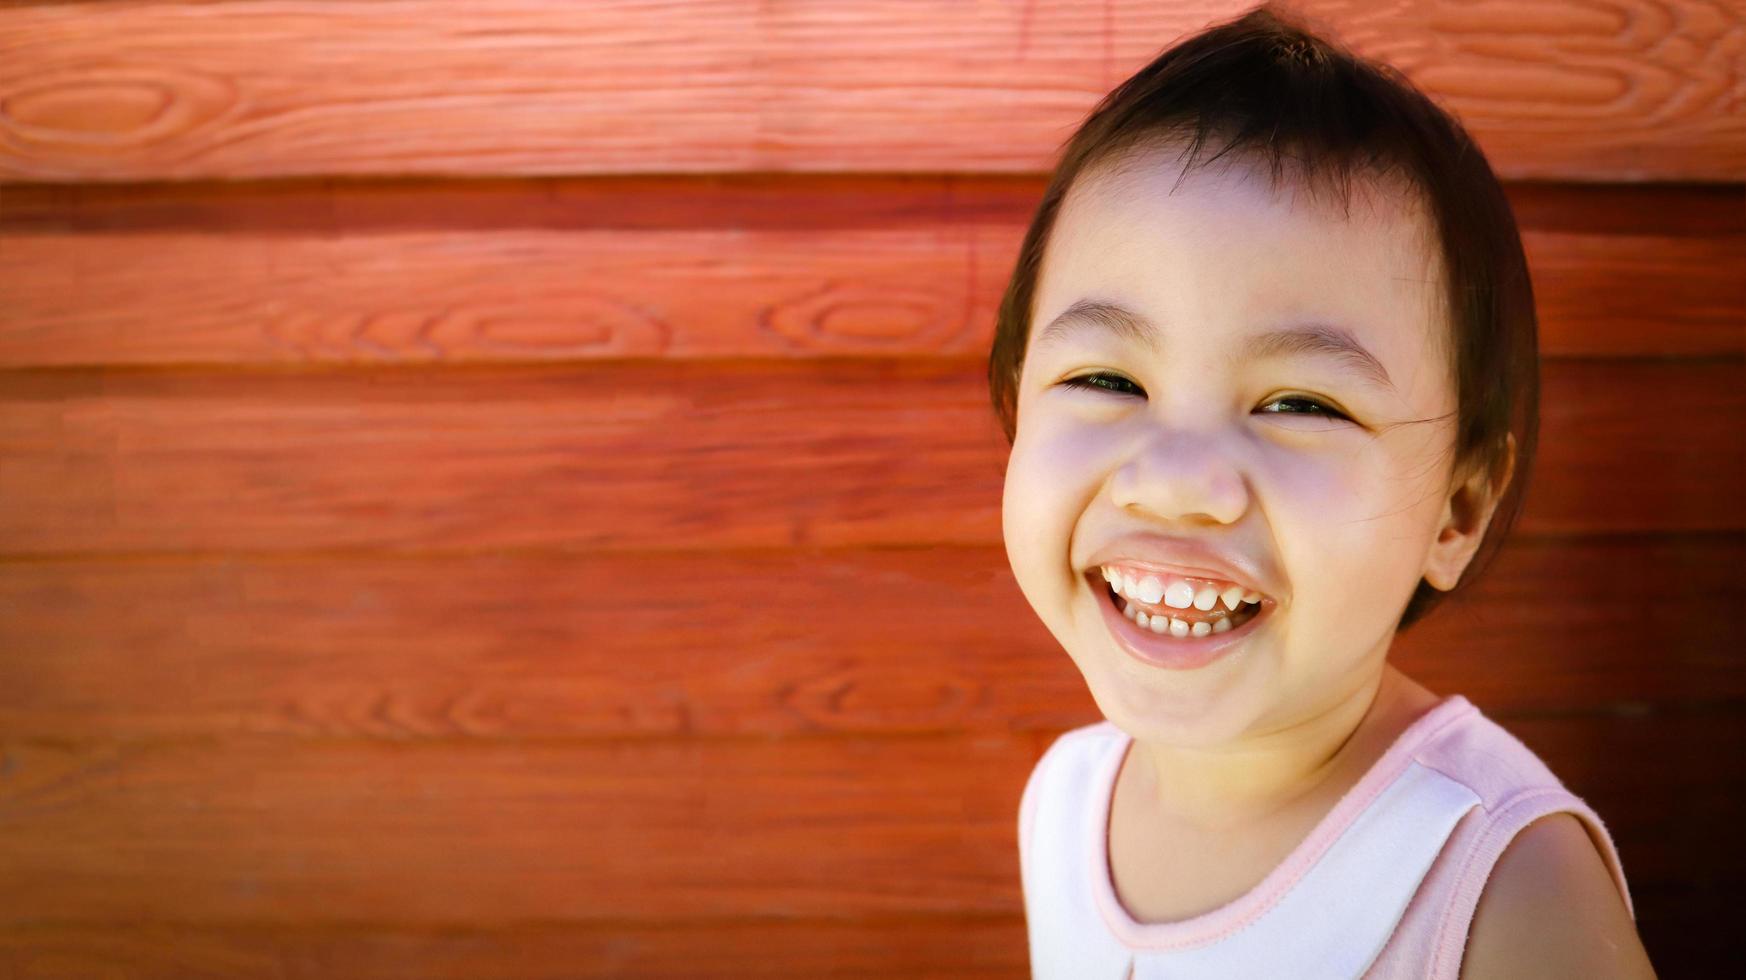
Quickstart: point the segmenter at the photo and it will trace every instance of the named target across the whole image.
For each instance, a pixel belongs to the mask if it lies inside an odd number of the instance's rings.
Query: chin
[[[1218,674],[1202,671],[1160,671],[1132,662],[1126,653],[1106,642],[1107,648],[1098,648],[1094,663],[1088,663],[1082,654],[1070,654],[1103,716],[1139,740],[1181,745],[1216,746],[1244,735],[1271,707],[1266,703],[1264,678],[1252,669]]]

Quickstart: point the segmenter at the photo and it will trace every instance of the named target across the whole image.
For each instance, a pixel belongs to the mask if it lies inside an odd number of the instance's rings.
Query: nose
[[[1180,430],[1154,430],[1129,460],[1119,467],[1111,478],[1110,491],[1115,505],[1166,523],[1193,524],[1198,523],[1235,524],[1248,506],[1249,491],[1240,470],[1211,434]]]

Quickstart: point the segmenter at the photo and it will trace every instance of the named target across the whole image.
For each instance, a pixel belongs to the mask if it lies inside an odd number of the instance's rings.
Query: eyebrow
[[[1330,357],[1347,364],[1364,383],[1399,395],[1384,365],[1345,328],[1322,322],[1308,322],[1257,334],[1247,339],[1241,348],[1232,351],[1227,361],[1232,364],[1245,358],[1256,361],[1297,356]],[[1162,357],[1163,351],[1162,333],[1142,315],[1118,304],[1082,298],[1050,322],[1037,336],[1035,348],[1040,351],[1065,343],[1070,337],[1088,329],[1106,332]]]

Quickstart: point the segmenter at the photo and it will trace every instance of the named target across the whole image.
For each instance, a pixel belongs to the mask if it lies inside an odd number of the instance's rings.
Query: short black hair
[[[1451,473],[1481,473],[1495,485],[1509,465],[1506,437],[1515,439],[1514,468],[1479,549],[1450,594],[1420,580],[1396,626],[1409,628],[1444,598],[1467,587],[1489,564],[1517,520],[1532,471],[1538,431],[1538,329],[1531,282],[1516,220],[1502,187],[1477,144],[1456,119],[1392,66],[1363,58],[1303,26],[1301,19],[1270,1],[1180,40],[1106,95],[1060,148],[1060,159],[1031,222],[998,312],[988,367],[991,400],[1010,446],[1016,435],[1018,383],[1029,337],[1036,280],[1057,215],[1075,179],[1087,171],[1116,165],[1132,151],[1179,142],[1191,143],[1182,175],[1222,157],[1266,165],[1276,189],[1287,176],[1316,194],[1330,190],[1348,211],[1353,175],[1415,191],[1426,207],[1442,261],[1449,325],[1447,343],[1459,406]],[[1223,148],[1206,161],[1198,159],[1209,135],[1225,140]]]

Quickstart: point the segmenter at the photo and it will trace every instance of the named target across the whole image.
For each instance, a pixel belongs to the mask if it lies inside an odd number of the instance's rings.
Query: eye
[[[1094,383],[1100,379],[1113,381],[1138,391],[1138,387],[1128,380],[1117,375],[1105,373],[1093,373],[1068,379],[1060,383],[1065,387],[1101,391],[1109,391],[1114,393],[1122,392]]]
[[[1270,406],[1293,403],[1310,407],[1320,411],[1311,411],[1307,409],[1290,411],[1261,409],[1270,414],[1306,415],[1313,417],[1319,415],[1331,418],[1350,420],[1348,416],[1333,408],[1317,400],[1302,396],[1285,396],[1266,403]]]
[[[1288,409],[1276,409],[1264,407],[1261,411],[1270,414],[1316,416],[1351,421],[1350,417],[1319,400],[1303,396],[1284,396],[1267,403],[1268,406],[1285,405],[1296,405],[1304,407]],[[1060,384],[1065,387],[1120,394],[1129,393],[1120,388],[1111,387],[1099,382],[1111,382],[1136,392],[1141,391],[1134,383],[1117,375],[1099,372],[1075,377],[1064,380]]]

